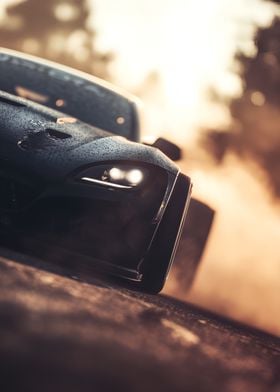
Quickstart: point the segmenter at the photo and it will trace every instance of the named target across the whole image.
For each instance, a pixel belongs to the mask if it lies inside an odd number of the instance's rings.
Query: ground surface
[[[218,317],[189,305],[161,295],[153,296],[139,293],[111,284],[80,280],[55,267],[0,250],[0,291],[0,358],[1,364],[0,391],[7,391],[108,391],[214,391],[239,392],[280,391],[280,339]]]

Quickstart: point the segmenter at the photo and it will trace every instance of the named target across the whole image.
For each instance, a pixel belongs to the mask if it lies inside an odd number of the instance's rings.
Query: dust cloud
[[[167,293],[215,311],[256,326],[276,334],[280,335],[280,299],[279,292],[280,260],[279,250],[280,236],[280,201],[272,197],[265,175],[254,163],[241,161],[238,157],[229,153],[222,166],[216,166],[206,161],[199,165],[192,162],[184,162],[182,166],[184,170],[189,172],[194,180],[194,195],[203,200],[216,210],[216,215],[210,238],[192,288],[189,293],[182,291],[174,279],[168,282],[166,289]],[[185,265],[187,269],[187,259]]]

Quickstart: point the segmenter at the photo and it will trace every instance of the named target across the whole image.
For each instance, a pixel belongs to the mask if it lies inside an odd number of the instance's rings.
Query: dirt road
[[[97,280],[85,281],[73,277],[61,269],[2,250],[0,261],[0,331],[1,391],[68,391],[149,391],[210,391],[243,392],[280,391],[280,339],[221,318],[189,305],[161,295],[154,296],[143,294]]]

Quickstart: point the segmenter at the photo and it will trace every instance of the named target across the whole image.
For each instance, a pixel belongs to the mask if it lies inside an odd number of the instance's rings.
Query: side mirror
[[[147,143],[143,143],[159,149],[160,150],[173,161],[178,161],[183,158],[182,157],[182,151],[180,147],[166,139],[161,137],[155,140],[155,142],[151,144]]]

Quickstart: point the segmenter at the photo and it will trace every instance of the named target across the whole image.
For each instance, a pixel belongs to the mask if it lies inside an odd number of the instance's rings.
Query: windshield
[[[119,94],[97,79],[83,73],[75,71],[70,68],[60,66],[54,63],[45,62],[39,59],[26,57],[15,52],[0,50],[0,90],[2,90],[32,100],[63,112],[89,124],[99,128],[125,137],[134,141],[138,141],[138,117],[135,102],[123,95]]]

